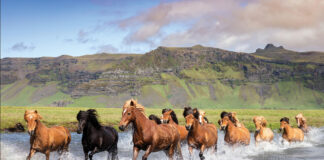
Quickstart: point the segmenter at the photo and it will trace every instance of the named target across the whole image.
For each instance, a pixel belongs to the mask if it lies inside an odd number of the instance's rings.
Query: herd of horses
[[[185,107],[183,113],[186,123],[185,127],[179,124],[175,112],[171,109],[163,109],[161,118],[155,115],[146,116],[144,107],[135,100],[132,99],[125,102],[122,112],[122,117],[119,124],[119,129],[123,131],[128,128],[133,128],[133,160],[137,159],[140,150],[144,150],[143,160],[147,159],[151,152],[164,151],[170,160],[176,155],[176,159],[183,159],[181,151],[181,144],[187,143],[190,155],[192,158],[193,149],[198,149],[200,159],[205,159],[203,154],[206,149],[212,149],[215,153],[217,150],[217,143],[218,137],[217,128],[215,124],[209,122],[205,116],[205,112],[196,108]],[[82,135],[82,143],[85,159],[91,159],[96,152],[108,151],[108,159],[118,159],[118,150],[117,146],[118,140],[118,133],[114,128],[107,126],[102,126],[97,119],[97,112],[93,108],[86,111],[80,111],[77,115],[78,126],[77,133]],[[60,154],[67,152],[71,141],[71,135],[68,129],[62,126],[56,126],[49,128],[42,124],[40,120],[43,117],[35,110],[26,110],[24,118],[27,123],[30,136],[30,152],[26,159],[29,160],[37,151],[45,154],[48,160],[51,151],[56,151]],[[224,139],[227,144],[232,145],[250,145],[250,132],[238,119],[235,112],[224,112],[221,113],[218,123],[220,127],[225,133]],[[292,128],[289,124],[289,118],[285,117],[280,119],[280,131],[283,130],[282,138],[290,142],[304,141],[304,134],[309,131],[306,123],[306,119],[301,113],[295,116],[299,128]],[[252,118],[256,128],[254,135],[256,145],[263,141],[272,141],[274,136],[273,131],[267,127],[267,120],[262,116],[257,116]]]

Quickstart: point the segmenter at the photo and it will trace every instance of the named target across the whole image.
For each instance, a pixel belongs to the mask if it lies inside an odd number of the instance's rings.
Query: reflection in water
[[[234,148],[226,145],[224,145],[224,133],[219,130],[218,145],[218,152],[215,154],[207,150],[204,154],[207,160],[218,159],[261,159],[279,160],[312,159],[324,159],[324,127],[321,128],[313,128],[305,138],[305,141],[301,143],[294,143],[290,144],[286,143],[282,144],[281,134],[275,133],[274,141],[271,143],[262,143],[256,147],[254,143],[253,133],[251,133],[251,144],[248,146],[239,146]],[[5,133],[1,135],[1,160],[25,160],[29,151],[29,135],[26,133]],[[132,156],[132,131],[127,132],[123,132],[119,134],[118,153],[119,160],[129,160]],[[85,158],[82,150],[81,135],[72,132],[72,140],[69,149],[71,150],[62,158],[70,160],[81,160]],[[164,152],[155,152],[150,155],[148,159],[159,160],[167,159]],[[94,160],[107,159],[108,153],[106,152],[102,152],[94,155]],[[182,152],[185,160],[189,158],[188,147],[185,143],[182,147]],[[45,159],[45,155],[37,152],[32,159],[37,160]],[[55,152],[51,152],[51,156],[50,159],[58,159],[59,155]],[[195,150],[193,159],[199,159],[198,152],[199,151]],[[145,152],[141,151],[138,160]]]

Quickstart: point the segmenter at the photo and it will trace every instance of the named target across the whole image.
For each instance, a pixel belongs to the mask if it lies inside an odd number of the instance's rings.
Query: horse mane
[[[299,118],[305,123],[306,123],[306,118],[301,114],[303,113],[300,113],[295,116],[296,119]]]
[[[196,119],[199,119],[199,110],[196,108],[193,109],[193,114]]]
[[[285,117],[284,117],[280,119],[280,122],[284,121],[288,123],[289,125],[289,118]]]
[[[134,107],[138,110],[145,115],[145,107],[142,105],[138,103],[137,104],[137,100],[131,99],[129,100],[127,100],[123,106],[123,112],[126,108],[133,107]]]
[[[163,109],[162,110],[162,114],[164,114],[166,112],[170,111],[172,109],[165,108]]]
[[[95,109],[89,109],[86,111],[82,111],[80,110],[77,116],[78,121],[79,120],[81,119],[89,121],[94,127],[98,129],[102,127],[102,126],[99,122],[97,118],[98,117],[97,112]]]
[[[221,112],[220,116],[222,120],[225,116],[227,116],[230,114],[228,112],[224,111],[222,112]]]
[[[191,107],[184,107],[183,116],[185,117],[190,114],[193,114],[193,111]]]
[[[161,119],[156,116],[157,115],[151,114],[149,117],[149,119],[154,121],[158,124],[161,124]]]
[[[173,121],[177,124],[179,124],[177,117],[174,111],[172,109],[172,112],[170,114]]]

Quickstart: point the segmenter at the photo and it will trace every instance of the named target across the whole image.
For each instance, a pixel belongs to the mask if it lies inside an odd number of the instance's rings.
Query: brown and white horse
[[[61,155],[64,151],[68,151],[69,144],[71,140],[71,136],[69,130],[62,126],[56,126],[49,128],[42,124],[40,120],[42,117],[38,114],[37,110],[26,110],[24,116],[25,121],[27,122],[28,128],[28,132],[30,135],[30,152],[28,156],[27,155],[27,160],[30,160],[33,155],[37,152],[40,152],[45,154],[46,156],[46,160],[49,160],[50,152],[53,151],[58,151]]]
[[[289,118],[285,117],[284,117],[280,119],[280,129],[278,130],[282,131],[283,129],[283,132],[282,137],[289,142],[303,141],[304,139],[304,133],[301,129],[297,128],[292,128],[289,124]]]
[[[174,125],[168,124],[158,124],[154,121],[148,119],[143,113],[144,112],[142,107],[137,107],[137,102],[133,100],[130,100],[128,106],[130,107],[125,107],[122,113],[122,117],[119,125],[119,129],[123,131],[130,123],[133,123],[134,132],[133,133],[133,160],[136,160],[140,150],[145,150],[145,153],[141,159],[146,160],[151,152],[155,152],[165,150],[169,158],[169,159],[173,159],[174,153],[176,152],[178,158],[182,159],[181,149],[180,142],[180,136],[177,129]]]
[[[267,141],[269,142],[273,140],[274,134],[272,130],[271,129],[266,127],[267,123],[266,119],[262,116],[255,116],[253,119],[253,121],[255,125],[256,129],[254,135],[255,139],[255,142],[256,146],[259,142],[263,141]]]
[[[300,128],[304,133],[308,133],[309,131],[309,129],[306,122],[306,118],[304,117],[302,113],[300,113],[296,115],[295,118],[299,129]]]

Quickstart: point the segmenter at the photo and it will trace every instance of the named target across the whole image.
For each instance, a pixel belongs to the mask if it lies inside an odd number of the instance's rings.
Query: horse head
[[[259,132],[262,127],[266,127],[267,122],[265,118],[262,116],[255,116],[253,119],[254,124],[255,124],[257,134]]]
[[[289,125],[289,118],[285,117],[284,117],[280,119],[280,126],[279,131],[283,130],[286,125]]]
[[[162,114],[161,119],[162,123],[166,124],[169,123],[170,120],[172,119],[171,114],[172,110],[170,109],[166,109],[166,108],[162,110]]]
[[[196,119],[193,115],[194,114],[190,114],[185,117],[186,121],[186,125],[185,126],[188,131],[192,129],[192,125],[193,125]]]
[[[221,130],[225,130],[226,128],[229,124],[230,123],[232,122],[229,116],[227,115],[226,115],[220,120],[219,124],[220,123]]]
[[[301,128],[305,123],[306,125],[306,118],[301,114],[303,113],[300,113],[295,116],[295,117],[298,127]]]
[[[134,111],[136,110],[140,111],[144,116],[145,114],[144,110],[145,110],[144,106],[141,105],[137,103],[137,101],[133,99],[126,101],[123,107],[122,117],[120,122],[119,125],[119,129],[122,131],[124,131],[127,126],[129,125],[129,123],[134,121],[135,120],[135,116]]]
[[[35,129],[39,120],[42,119],[41,115],[38,114],[37,110],[26,110],[24,116],[25,121],[27,122],[28,128],[28,132],[31,136],[35,133]]]
[[[205,120],[205,111],[201,110],[199,112],[199,123],[202,124],[207,123]]]

